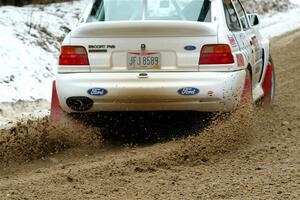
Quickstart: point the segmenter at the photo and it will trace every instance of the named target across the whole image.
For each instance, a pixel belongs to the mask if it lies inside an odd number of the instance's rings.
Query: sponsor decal
[[[247,63],[245,62],[250,60],[250,55],[246,52],[243,51],[242,53],[243,55],[246,60],[243,62]]]
[[[258,41],[256,36],[254,36],[251,38],[251,42],[253,46],[258,46]]]
[[[108,49],[114,49],[117,47],[114,45],[89,45],[88,48],[89,48],[89,52],[94,53],[99,52],[97,53],[102,53],[100,52],[104,53],[108,51]]]
[[[107,53],[107,49],[90,49],[89,52],[92,53]]]
[[[256,53],[255,55],[256,57],[256,61],[259,61],[262,57],[262,53],[261,49],[260,44],[256,36],[253,36],[251,39],[251,43],[253,47],[254,45],[254,49]]]
[[[183,48],[188,51],[192,51],[197,49],[197,47],[193,45],[188,45]]]
[[[178,94],[185,96],[191,96],[199,94],[200,90],[196,88],[192,87],[184,87],[186,88],[181,88],[178,90]]]
[[[231,46],[233,47],[237,47],[237,43],[235,37],[232,35],[228,35],[228,38]]]
[[[246,35],[244,33],[240,33],[242,34],[239,34],[240,40],[244,47],[242,48],[248,47],[249,49],[249,46],[251,50],[251,48],[248,42],[247,43]]]
[[[88,45],[89,49],[114,49],[117,47],[114,45],[89,45],[89,47]]]
[[[92,96],[104,96],[109,92],[105,89],[101,88],[92,88],[88,90],[87,93]]]

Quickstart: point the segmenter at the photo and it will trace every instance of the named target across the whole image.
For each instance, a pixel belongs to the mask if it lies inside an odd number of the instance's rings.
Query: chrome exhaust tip
[[[91,109],[94,103],[93,100],[87,97],[69,97],[66,101],[67,104],[69,108],[70,108],[75,111],[87,111]]]

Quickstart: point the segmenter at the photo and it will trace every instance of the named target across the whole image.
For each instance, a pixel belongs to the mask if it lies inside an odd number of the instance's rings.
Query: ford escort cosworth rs
[[[178,111],[198,111],[202,112],[231,111],[235,109],[245,101],[255,102],[260,101],[267,105],[271,105],[274,97],[275,87],[274,67],[269,54],[269,41],[261,36],[256,28],[259,23],[257,15],[247,13],[239,0],[93,0],[89,4],[83,14],[77,27],[68,34],[62,43],[56,79],[53,84],[52,105],[51,111],[53,117],[61,110],[67,113],[79,113],[109,111],[163,111],[167,110]]]

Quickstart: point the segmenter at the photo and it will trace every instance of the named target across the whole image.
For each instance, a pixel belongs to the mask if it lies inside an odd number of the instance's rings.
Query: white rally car
[[[79,113],[109,111],[163,111],[167,110],[178,111],[198,111],[202,112],[231,111],[235,109],[245,101],[256,102],[260,100],[267,105],[271,105],[274,97],[275,87],[274,67],[269,54],[269,41],[263,38],[255,28],[259,23],[257,16],[253,14],[247,14],[239,0],[94,0],[89,3],[83,15],[77,28],[69,33],[62,44],[56,80],[53,84],[53,90],[51,112],[52,117],[56,118],[62,110],[67,113]]]

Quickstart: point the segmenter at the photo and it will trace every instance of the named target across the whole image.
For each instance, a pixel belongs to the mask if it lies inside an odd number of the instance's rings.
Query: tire
[[[264,95],[261,102],[263,108],[272,108],[272,107],[274,103],[275,95],[276,83],[275,70],[272,58],[270,56],[269,59],[266,70],[264,79],[262,83],[262,87],[264,92]]]

